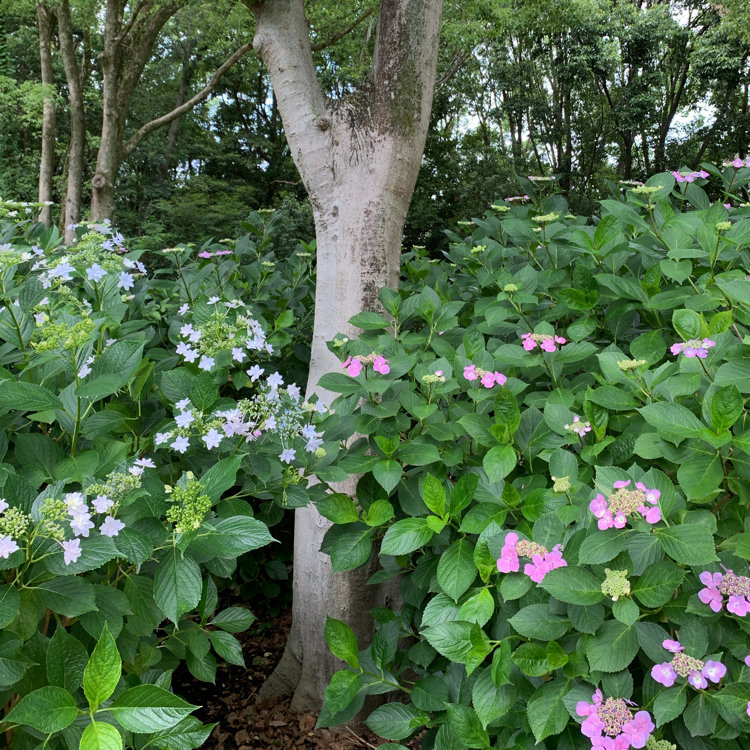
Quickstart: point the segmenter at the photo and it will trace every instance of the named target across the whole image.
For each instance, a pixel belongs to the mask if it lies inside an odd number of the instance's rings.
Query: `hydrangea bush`
[[[407,256],[401,290],[380,293],[387,316],[367,311],[351,321],[365,331],[357,341],[332,341],[346,371],[324,376],[321,385],[339,394],[323,426],[327,435],[356,438],[342,447],[338,466],[360,476],[356,502],[338,494],[316,501],[320,511],[334,523],[323,544],[337,570],[354,569],[377,555],[381,566],[371,583],[397,579],[402,603],[373,612],[378,629],[372,645],[360,652],[347,624],[331,618],[325,633],[332,651],[349,665],[332,677],[320,723],[334,725],[359,711],[367,694],[391,693],[394,700],[377,708],[366,722],[393,746],[424,728],[423,748],[556,748],[741,750],[750,735],[750,431],[744,403],[750,388],[750,205],[742,202],[750,179],[748,164],[731,162],[722,167],[654,175],[646,184],[614,185],[594,220],[571,215],[551,180],[523,181],[530,202],[500,201],[461,234],[449,232],[450,248],[439,261],[416,249]],[[351,362],[364,358],[387,360],[388,372],[352,369]]]
[[[79,226],[77,243],[63,248],[57,230],[46,230],[28,218],[37,208],[5,204],[0,216],[0,677],[0,694],[5,708],[0,728],[14,748],[199,748],[211,730],[191,714],[195,707],[170,691],[172,673],[182,662],[197,679],[213,682],[218,659],[243,665],[241,643],[232,635],[248,628],[255,617],[244,607],[220,605],[219,590],[230,583],[241,555],[274,542],[270,530],[288,507],[295,507],[324,492],[323,485],[307,490],[308,474],[339,476],[316,428],[323,405],[304,401],[294,379],[304,371],[312,289],[308,248],[279,264],[264,248],[266,234],[263,216],[251,217],[248,234],[236,241],[167,249],[152,263],[127,249],[127,241],[105,224]]]

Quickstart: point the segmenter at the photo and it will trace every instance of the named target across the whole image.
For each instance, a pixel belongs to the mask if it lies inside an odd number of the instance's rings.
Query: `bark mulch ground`
[[[173,683],[175,692],[187,700],[203,707],[195,713],[204,723],[218,723],[201,750],[298,750],[302,748],[336,750],[349,750],[378,747],[388,742],[366,731],[334,733],[327,729],[315,729],[316,716],[312,714],[300,714],[290,711],[290,698],[259,699],[258,692],[265,679],[273,670],[281,657],[291,624],[291,612],[287,611],[276,617],[259,618],[247,633],[237,635],[242,644],[247,669],[220,663],[217,673],[215,685],[197,681],[183,667],[177,672]],[[419,740],[415,739],[406,744],[416,750],[420,747]]]

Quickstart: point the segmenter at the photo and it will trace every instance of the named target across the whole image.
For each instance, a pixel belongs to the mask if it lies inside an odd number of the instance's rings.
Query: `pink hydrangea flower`
[[[725,573],[712,573],[704,570],[698,577],[705,587],[698,592],[699,600],[708,605],[715,612],[720,612],[724,603],[724,597],[727,597],[726,610],[731,613],[744,618],[750,611],[750,578],[734,574],[732,570],[725,569]]]
[[[704,360],[708,354],[708,349],[715,346],[715,341],[707,338],[701,339],[692,339],[686,342],[678,342],[673,344],[670,348],[671,353],[676,356],[682,353],[689,358],[697,357]]]
[[[346,369],[348,374],[352,377],[358,376],[361,372],[363,368],[362,362],[359,360],[348,356],[342,365],[342,369]]]
[[[592,748],[602,748],[606,750],[627,750],[631,747],[636,748],[644,748],[655,726],[648,711],[638,711],[634,717],[627,701],[621,698],[608,698],[604,700],[601,691],[597,689],[592,698],[592,704],[580,700],[576,705],[576,713],[585,718],[581,726],[581,733],[591,740]]]
[[[561,346],[566,343],[566,339],[557,335],[543,334],[539,334],[528,332],[521,335],[523,348],[527,351],[531,351],[538,346],[542,350],[548,352],[553,352],[557,350],[558,345]]]
[[[501,386],[505,384],[507,380],[506,376],[497,371],[487,371],[480,368],[473,364],[464,367],[464,377],[468,380],[473,381],[479,379],[483,387],[488,388],[492,388],[496,384]]]
[[[620,480],[613,483],[614,491],[607,499],[601,492],[589,503],[589,509],[598,520],[598,529],[603,530],[610,528],[622,528],[626,525],[628,518],[637,512],[650,524],[655,524],[661,520],[661,511],[657,504],[660,497],[660,490],[653,488],[648,488],[641,482],[635,483],[635,488],[628,490],[631,480]]]
[[[390,372],[390,368],[387,361],[382,355],[378,355],[375,359],[373,363],[373,370],[381,374],[385,375]]]
[[[204,250],[198,254],[198,257],[206,259],[213,257],[213,253]]]
[[[497,562],[498,571],[503,573],[518,572],[520,567],[519,557],[529,558],[531,562],[525,564],[523,572],[536,583],[540,583],[549,571],[559,567],[567,567],[567,562],[563,559],[560,545],[555,546],[552,550],[548,550],[543,546],[527,540],[520,540],[516,532],[511,532],[506,535],[500,557]]]
[[[570,424],[565,424],[564,428],[576,433],[579,437],[583,437],[593,429],[589,421],[582,421],[578,415],[574,415],[573,422]]]
[[[719,661],[711,660],[704,662],[685,653],[684,649],[678,641],[667,639],[663,641],[663,647],[674,654],[672,661],[654,665],[651,670],[651,675],[653,679],[666,687],[671,687],[678,676],[687,679],[688,683],[696,689],[705,689],[708,685],[708,680],[717,684],[726,674],[726,666]]]

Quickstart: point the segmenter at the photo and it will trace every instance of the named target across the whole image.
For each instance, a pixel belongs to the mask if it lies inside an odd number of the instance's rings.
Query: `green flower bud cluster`
[[[663,189],[663,185],[653,186],[640,185],[632,188],[632,193],[639,195],[649,195],[657,192]]]
[[[630,584],[627,578],[628,574],[628,570],[611,570],[605,567],[605,573],[606,577],[601,587],[602,593],[606,596],[611,597],[613,601],[617,601],[622,596],[629,596],[631,591]]]
[[[84,318],[71,326],[61,322],[44,324],[36,329],[34,336],[37,340],[32,342],[33,347],[40,352],[62,349],[68,350],[75,349],[86,344],[95,328],[95,321],[90,318]]]
[[[654,739],[653,736],[649,736],[645,746],[645,750],[677,750],[677,746],[669,741],[664,739],[658,740]]]
[[[559,477],[552,476],[551,478],[553,481],[553,491],[557,493],[565,493],[569,491],[571,487],[571,484],[568,476],[557,478]]]
[[[0,269],[10,268],[21,263],[31,259],[32,255],[28,252],[24,252],[14,249],[4,249],[0,254]]]
[[[510,206],[491,204],[491,208],[498,212],[503,213],[504,213],[510,210]]]
[[[640,359],[629,359],[625,360],[618,360],[617,363],[619,369],[626,372],[631,371],[637,368],[646,364],[646,360]]]
[[[732,226],[731,222],[727,221],[719,222],[715,225],[715,229],[719,232],[726,231],[730,230]]]
[[[41,516],[39,528],[42,535],[61,541],[65,538],[65,532],[62,524],[68,519],[68,512],[66,504],[63,500],[49,497],[44,500],[40,510]]]
[[[25,514],[18,508],[14,507],[9,507],[0,517],[0,535],[6,535],[18,539],[25,535],[30,525],[32,520],[30,516]]]
[[[166,513],[167,520],[174,525],[176,532],[181,533],[199,528],[211,510],[211,502],[209,496],[205,494],[203,485],[191,475],[183,484],[179,484],[173,488],[169,500],[171,504]]]
[[[119,502],[128,494],[141,486],[141,478],[128,472],[114,471],[107,475],[104,482],[92,484],[85,488],[85,492],[87,496],[94,496],[105,495],[109,498],[116,504]]]
[[[478,245],[471,248],[471,253],[474,254],[478,254],[483,252],[487,249],[487,245]]]
[[[118,273],[126,268],[122,256],[115,251],[106,249],[101,244],[107,240],[107,236],[95,231],[89,231],[81,237],[77,243],[71,248],[67,248],[68,259],[80,272],[96,263],[106,271]],[[49,263],[49,267],[53,268],[57,263]]]
[[[539,215],[532,217],[534,221],[544,224],[553,222],[559,219],[560,215],[559,213],[553,213],[555,212],[543,215]]]
[[[510,283],[506,284],[503,288],[503,292],[510,294],[517,292],[519,288],[516,284]]]

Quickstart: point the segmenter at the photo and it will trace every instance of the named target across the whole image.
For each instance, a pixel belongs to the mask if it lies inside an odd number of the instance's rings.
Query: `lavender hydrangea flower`
[[[613,483],[614,492],[609,497],[599,494],[590,502],[589,509],[598,520],[598,526],[601,531],[612,527],[620,529],[626,525],[628,518],[637,512],[650,524],[658,523],[661,519],[661,511],[658,505],[661,492],[656,488],[647,488],[642,482],[636,482],[635,489],[627,490],[632,480],[621,480]]]
[[[678,342],[673,344],[670,348],[671,353],[676,356],[682,353],[688,358],[692,358],[696,357],[700,359],[705,359],[708,355],[708,349],[715,346],[715,341],[707,338],[701,339],[692,339],[686,342]]]

